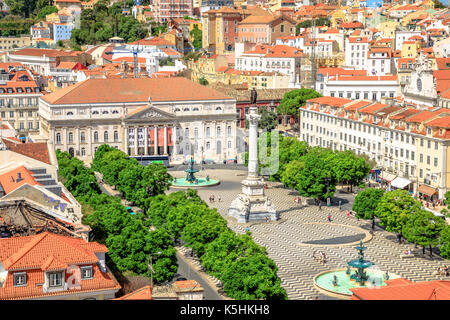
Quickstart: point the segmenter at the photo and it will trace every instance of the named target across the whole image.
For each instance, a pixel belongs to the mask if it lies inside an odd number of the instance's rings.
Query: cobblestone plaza
[[[207,188],[197,188],[199,196],[213,208],[217,208],[219,212],[228,222],[228,226],[237,233],[244,233],[248,225],[255,241],[266,248],[270,258],[274,260],[278,267],[278,273],[282,286],[286,289],[289,299],[299,300],[319,298],[324,299],[328,297],[320,293],[313,285],[313,278],[319,273],[333,269],[345,268],[347,261],[355,258],[355,246],[361,239],[367,247],[366,257],[375,263],[375,268],[380,270],[399,275],[413,281],[436,280],[445,278],[437,275],[435,271],[446,264],[445,260],[435,255],[430,259],[428,252],[423,256],[421,247],[414,248],[414,244],[399,244],[396,240],[396,235],[376,227],[375,237],[370,234],[371,221],[359,220],[353,216],[347,217],[346,210],[339,210],[338,206],[327,207],[322,205],[322,211],[315,205],[304,205],[293,202],[297,193],[287,189],[277,182],[268,182],[269,188],[266,193],[272,200],[280,215],[281,219],[275,222],[241,224],[227,214],[229,206],[241,190],[241,181],[247,176],[245,171],[215,169],[202,171],[197,175],[202,176],[209,175],[211,179],[217,179],[221,181],[220,185]],[[313,259],[314,251],[322,251],[328,256],[325,265]],[[402,258],[403,253],[410,248],[415,253],[414,257]],[[174,171],[170,173],[175,177],[182,177],[184,173],[180,171]],[[334,196],[342,199],[345,204],[344,195],[338,191]],[[215,202],[209,203],[209,197],[214,194]],[[330,213],[332,221],[328,222],[327,217]],[[171,189],[171,192],[180,190]],[[221,201],[217,201],[220,195]]]

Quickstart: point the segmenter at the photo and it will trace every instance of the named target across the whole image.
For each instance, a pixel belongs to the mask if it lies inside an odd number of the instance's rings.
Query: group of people
[[[318,261],[322,263],[323,264],[327,263],[326,262],[327,257],[325,253],[322,251],[320,251],[317,253],[316,249],[313,253],[313,259],[316,261]]]
[[[301,203],[301,197],[297,196],[299,197],[294,197],[294,202],[302,204]]]
[[[216,202],[215,201],[215,196],[213,195],[212,194],[209,198],[210,203]],[[217,197],[218,202],[222,201],[221,200],[221,196],[219,194]]]
[[[448,266],[447,265],[444,267],[438,267],[437,273],[439,274],[437,275],[442,275],[449,276],[450,274],[450,270]]]

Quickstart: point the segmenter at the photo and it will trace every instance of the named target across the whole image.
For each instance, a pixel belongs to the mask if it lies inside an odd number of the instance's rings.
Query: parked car
[[[127,207],[126,209],[128,213],[132,214],[130,215],[135,215],[135,213],[132,209],[131,207]]]
[[[235,158],[232,158],[228,159],[224,160],[224,162],[222,163],[226,164],[230,164],[237,163],[237,159]]]
[[[204,164],[215,164],[215,162],[211,159],[205,159],[201,162]]]

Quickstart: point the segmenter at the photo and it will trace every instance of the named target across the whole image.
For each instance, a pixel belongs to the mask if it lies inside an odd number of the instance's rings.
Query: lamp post
[[[152,292],[153,289],[153,276],[154,270],[153,272],[152,260],[153,256],[151,253],[149,256],[149,263],[148,265],[150,269],[150,279],[151,281],[150,286]],[[156,255],[160,255],[162,252],[160,251],[156,253]]]

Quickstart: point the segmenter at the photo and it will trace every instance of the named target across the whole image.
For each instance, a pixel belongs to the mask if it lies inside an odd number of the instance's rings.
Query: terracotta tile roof
[[[371,288],[359,288],[349,289],[353,292],[352,299],[355,300],[450,300],[450,281],[440,280],[435,280],[433,281],[429,281],[410,283],[391,283],[387,286],[377,287],[377,291]]]
[[[159,78],[155,79],[147,78],[103,79],[88,79],[82,82],[67,87],[41,97],[45,101],[51,104],[106,103],[147,102],[149,97],[154,101],[179,101],[202,100],[231,99],[231,98],[209,88],[193,82],[183,77],[174,77],[170,78]]]
[[[349,43],[367,43],[369,42],[367,37],[352,37],[348,38]]]
[[[362,113],[373,114],[378,111],[388,106],[389,105],[378,103],[376,103],[374,104],[359,110],[358,112]]]
[[[32,175],[32,172],[31,172],[23,166],[19,166],[14,169],[0,175],[0,184],[5,192],[5,194],[8,194],[21,186],[25,184],[35,185],[39,184]],[[17,182],[18,173],[22,174],[21,175],[21,180]]]
[[[154,37],[147,39],[143,39],[135,41],[131,43],[128,43],[134,45],[139,43],[139,45],[144,46],[171,46],[172,44],[163,38],[159,37]]]
[[[449,116],[445,116],[437,118],[433,120],[426,122],[426,125],[431,127],[446,128],[450,128],[450,114]]]
[[[182,57],[182,54],[177,51],[170,48],[161,48],[160,50],[170,56],[177,56]]]
[[[45,55],[48,57],[71,56],[75,56],[78,55],[76,51],[72,51],[68,52],[63,50],[47,49],[27,48],[26,48],[18,50],[10,54],[28,56],[41,56]]]
[[[6,146],[8,150],[21,154],[39,161],[49,164],[51,164],[48,149],[46,142],[26,143],[15,143],[7,139],[3,139],[3,141]]]
[[[446,57],[448,58],[436,58],[437,69],[440,70],[446,70],[450,69],[450,57]]]
[[[356,101],[352,101],[352,103],[348,104],[344,109],[347,111],[355,111],[358,109],[368,105],[372,104],[372,102],[363,100],[354,100]]]
[[[187,292],[204,291],[204,290],[199,283],[195,280],[185,280],[183,281],[175,281],[175,283],[173,285],[174,290],[177,292]]]
[[[4,89],[0,94],[6,94],[4,95],[13,94],[36,94],[40,92],[35,92],[35,88],[38,88],[40,91],[38,84],[33,80],[30,81],[7,81],[5,85],[0,85],[0,88]],[[31,88],[31,91],[29,92],[26,91],[26,88]],[[8,88],[12,89],[11,92],[8,92]]]
[[[329,80],[342,81],[394,81],[398,80],[396,75],[394,76],[344,76],[336,78],[332,78]]]
[[[0,260],[3,264],[6,270],[15,271],[26,271],[27,281],[26,286],[14,287],[12,273],[9,274],[4,285],[0,290],[0,299],[26,299],[42,297],[63,295],[104,290],[120,289],[120,286],[114,278],[112,274],[108,272],[102,272],[97,265],[98,259],[95,253],[96,247],[88,247],[85,240],[68,237],[46,232],[32,236],[17,237],[0,239]],[[59,270],[68,265],[89,265],[93,267],[93,279],[81,280],[80,288],[50,293],[44,293],[42,285],[37,285],[45,283],[43,270]],[[107,250],[105,246],[96,244],[103,252]],[[66,271],[66,283],[71,274]]]
[[[365,26],[360,22],[351,22],[349,23],[341,23],[339,26],[339,28],[349,29],[358,28],[362,28]]]
[[[307,99],[307,103],[315,103],[327,105],[332,106],[339,106],[339,107],[343,106],[348,103],[353,101],[350,99],[348,99],[336,97],[325,96],[323,97],[316,98],[308,100]]]
[[[152,299],[151,288],[150,286],[145,286],[132,292],[121,297],[114,299],[115,300],[148,300]]]
[[[407,118],[405,121],[408,122],[420,123],[424,121],[425,121],[433,116],[433,112],[429,111],[423,111],[419,113],[417,113],[417,114]]]
[[[261,15],[263,16],[256,15],[252,15],[239,22],[240,26],[242,24],[269,24],[278,18],[272,15]]]
[[[416,114],[420,112],[421,112],[421,110],[409,108],[404,111],[401,112],[393,116],[390,116],[390,119],[393,120],[398,120],[406,118]]]

